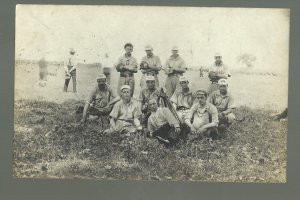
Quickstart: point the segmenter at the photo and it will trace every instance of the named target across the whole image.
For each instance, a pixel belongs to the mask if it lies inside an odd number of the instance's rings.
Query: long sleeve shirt
[[[180,74],[184,73],[186,69],[186,65],[184,60],[179,56],[174,57],[173,54],[166,62],[164,66],[164,68],[167,74]],[[184,70],[184,72],[177,72],[177,70]]]
[[[168,124],[175,127],[180,127],[179,124],[179,123],[168,108],[164,107],[159,107],[156,112],[152,112],[149,118],[148,119],[148,129],[151,133],[152,132],[156,130],[162,125],[166,123],[170,123]]]

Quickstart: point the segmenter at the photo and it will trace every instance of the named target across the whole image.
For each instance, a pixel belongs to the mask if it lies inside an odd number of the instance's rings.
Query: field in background
[[[271,121],[270,114],[287,106],[287,86],[282,76],[234,73],[230,81],[230,89],[233,94],[238,106],[235,113],[240,121],[232,125],[221,140],[210,141],[206,139],[194,142],[183,142],[172,148],[166,148],[155,140],[149,138],[144,135],[134,135],[126,139],[120,139],[119,135],[103,135],[101,125],[108,126],[105,121],[88,122],[88,126],[82,127],[78,126],[81,116],[75,113],[76,107],[82,105],[90,88],[96,83],[95,78],[101,71],[99,67],[79,67],[77,73],[78,92],[75,94],[71,92],[73,84],[69,84],[69,93],[63,93],[64,76],[63,67],[52,65],[48,66],[49,73],[46,85],[43,87],[39,86],[39,73],[37,64],[17,65],[15,70],[14,151],[13,176],[20,178],[67,178],[135,180],[174,180],[197,181],[240,182],[286,182],[287,121],[281,122]],[[208,87],[207,73],[204,74],[205,78],[199,78],[199,71],[189,71],[185,74],[190,80],[191,88]],[[136,76],[136,88],[134,97],[138,97],[139,89],[140,72]],[[112,87],[117,88],[118,74],[114,72],[112,76]],[[160,79],[165,81],[165,75],[161,74]]]
[[[78,89],[76,94],[72,94],[72,83],[70,82],[68,93],[63,93],[64,77],[64,70],[62,66],[50,65],[48,67],[49,74],[46,86],[41,88],[39,85],[39,72],[37,64],[22,64],[15,67],[15,99],[37,99],[61,103],[68,99],[81,100],[85,99],[90,89],[96,82],[96,77],[101,71],[100,67],[78,67],[77,72],[77,85]],[[270,109],[276,111],[283,110],[287,105],[287,89],[288,91],[287,81],[288,77],[283,75],[277,74],[262,75],[256,74],[245,74],[232,72],[232,76],[229,80],[229,88],[235,99],[238,106],[242,105],[246,105],[252,108],[259,108]],[[199,77],[200,71],[189,70],[186,74],[190,81],[190,85],[193,90],[199,88],[207,88],[209,84],[207,73],[204,73],[204,79]],[[134,96],[136,98],[138,97],[140,90],[139,83],[141,75],[140,70],[135,76],[136,84]],[[118,81],[118,74],[113,68],[112,71],[111,86],[116,89]],[[159,76],[161,85],[163,86],[166,78],[166,74],[162,73]]]

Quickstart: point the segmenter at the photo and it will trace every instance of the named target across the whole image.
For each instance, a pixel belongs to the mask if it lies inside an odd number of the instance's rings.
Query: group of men
[[[104,131],[107,135],[116,132],[126,135],[143,130],[150,134],[149,136],[157,138],[165,143],[176,141],[182,136],[192,140],[206,136],[211,137],[218,137],[220,132],[227,128],[236,119],[233,113],[234,105],[234,101],[232,96],[228,91],[228,83],[227,79],[230,75],[219,54],[215,55],[215,62],[209,71],[209,77],[211,81],[211,86],[207,89],[197,89],[196,92],[191,91],[188,80],[184,75],[187,69],[184,60],[179,56],[177,47],[172,48],[172,54],[168,59],[163,68],[159,57],[153,54],[153,49],[150,45],[145,47],[146,56],[142,58],[140,65],[140,69],[143,75],[140,82],[141,90],[138,100],[133,99],[135,84],[134,74],[138,72],[138,64],[136,59],[132,56],[133,44],[127,43],[124,47],[126,54],[119,58],[118,63],[114,66],[120,74],[117,91],[113,91],[107,82],[107,78],[104,74],[100,74],[97,78],[97,85],[93,86],[87,99],[83,111],[83,115],[81,123],[86,123],[87,115],[102,116],[109,116],[110,122],[110,128]],[[167,77],[165,83],[165,88],[159,87],[159,81],[157,76],[161,70],[165,71]],[[75,71],[72,66],[68,66],[68,74],[73,78],[71,72]]]

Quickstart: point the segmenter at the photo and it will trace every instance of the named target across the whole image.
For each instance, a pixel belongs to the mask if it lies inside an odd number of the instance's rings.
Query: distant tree
[[[256,62],[256,57],[254,55],[250,54],[243,54],[239,56],[238,57],[237,59],[239,63],[244,64],[249,68],[253,67],[255,60]]]

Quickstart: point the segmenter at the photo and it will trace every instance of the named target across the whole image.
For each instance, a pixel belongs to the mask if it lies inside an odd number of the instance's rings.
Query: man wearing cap
[[[105,133],[108,133],[119,132],[123,134],[132,133],[138,130],[142,130],[142,127],[140,123],[139,119],[141,115],[141,109],[139,105],[136,101],[132,99],[130,90],[131,90],[130,86],[126,85],[122,85],[120,90],[121,92],[121,100],[116,103],[113,108],[110,114],[109,115],[111,119],[110,120],[110,129],[106,130]]]
[[[158,100],[160,93],[156,86],[154,76],[149,75],[151,76],[145,76],[147,88],[141,90],[140,94],[139,99],[141,102],[141,110],[143,114],[142,115],[141,120],[143,125],[146,126],[147,126],[148,117],[149,117],[151,113],[149,109],[148,102],[149,104],[149,99],[153,98]]]
[[[215,62],[210,68],[208,74],[209,79],[210,77],[211,84],[208,90],[209,94],[214,91],[218,89],[218,87],[217,82],[218,84],[219,79],[224,78],[226,79],[231,76],[231,75],[229,71],[227,66],[223,63],[221,54],[217,53],[216,52],[214,59],[215,57]]]
[[[217,138],[218,134],[218,129],[217,129],[219,121],[218,118],[218,112],[216,107],[210,103],[207,102],[207,95],[208,95],[206,91],[202,89],[201,89],[196,92],[196,100],[195,102],[187,114],[185,118],[185,123],[189,126],[191,130],[191,134],[189,136],[190,139],[195,139],[206,135],[211,137],[213,138]],[[192,121],[193,118],[193,123]]]
[[[232,96],[228,91],[228,81],[225,79],[220,79],[218,82],[219,88],[220,89],[213,92],[212,92],[209,98],[209,102],[214,105],[215,105],[218,111],[219,115],[218,114],[219,120],[219,130],[223,130],[228,126],[235,121],[235,116],[232,112],[235,107],[234,102],[234,100]]]
[[[176,89],[179,85],[179,77],[183,75],[186,71],[186,65],[184,60],[179,56],[178,51],[178,46],[177,48],[176,46],[172,48],[172,54],[170,57],[166,62],[165,67],[164,65],[164,70],[166,73],[168,77],[167,77],[165,85],[167,91],[166,92],[168,97],[171,98]]]
[[[161,70],[161,62],[159,57],[154,55],[153,52],[153,48],[149,45],[148,44],[145,48],[146,54],[147,54],[146,56],[142,58],[140,66],[142,73],[143,74],[140,81],[140,85],[142,89],[146,88],[146,84],[145,77],[148,76],[154,76],[156,86],[159,87],[159,83],[157,75],[158,75],[160,70]]]
[[[76,69],[78,62],[77,64],[77,59],[75,55],[75,51],[72,47],[69,52],[69,55],[66,62],[65,63],[65,77],[64,92],[67,92],[68,86],[71,78],[72,78],[73,84],[73,91],[75,94],[76,90]]]
[[[86,121],[88,111],[90,115],[93,115],[98,117],[108,115],[112,109],[113,106],[115,102],[119,100],[119,98],[111,88],[106,82],[107,80],[105,75],[104,74],[100,74],[97,78],[97,85],[94,85],[90,91],[85,103],[85,105],[83,109],[83,115],[81,122],[81,123],[85,123]],[[78,108],[79,113],[81,109],[82,111],[82,107]]]
[[[149,132],[151,137],[155,137],[161,141],[167,144],[169,144],[177,141],[180,133],[180,127],[179,123],[169,109],[170,108],[164,107],[158,107],[158,103],[156,98],[151,98],[149,101],[149,106],[151,113],[150,118],[149,116],[147,128]]]
[[[176,90],[170,99],[173,104],[174,107],[177,111],[179,118],[184,122],[185,115],[186,115],[188,111],[192,106],[195,100],[195,97],[190,89],[188,85],[189,83],[189,82],[185,76],[181,76],[179,79],[180,89]]]
[[[118,73],[119,71],[120,75],[120,76],[118,84],[118,93],[121,94],[121,93],[120,89],[122,85],[129,85],[131,89],[130,92],[131,92],[131,96],[133,96],[135,85],[134,73],[137,73],[137,59],[132,56],[133,46],[131,43],[126,43],[124,46],[125,51],[125,55],[119,58],[118,62],[115,66]]]

